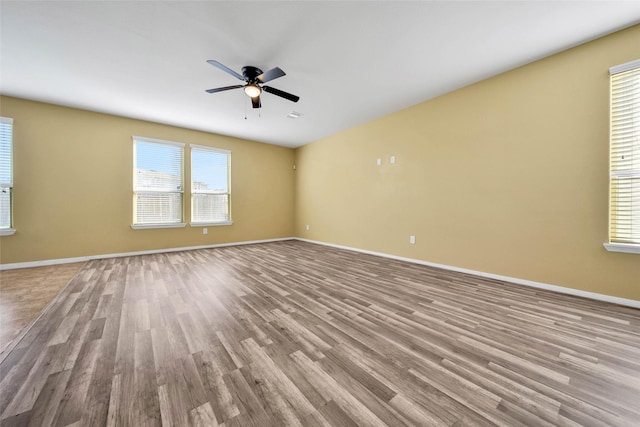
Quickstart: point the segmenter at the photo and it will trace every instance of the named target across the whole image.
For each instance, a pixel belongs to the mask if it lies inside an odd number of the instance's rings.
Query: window
[[[183,162],[184,144],[147,138],[133,137],[134,143],[134,221],[132,228],[146,228],[185,227],[182,221],[183,213]]]
[[[230,187],[229,183],[230,155],[229,151],[207,147],[191,145],[191,195],[192,199],[191,208],[191,225],[230,225]]]
[[[610,68],[611,80],[611,87],[610,162],[610,212],[609,243],[604,245],[608,250],[635,253],[640,253],[640,60]]]
[[[13,119],[10,118],[0,117],[0,236],[13,235],[15,231],[12,226],[13,176]]]

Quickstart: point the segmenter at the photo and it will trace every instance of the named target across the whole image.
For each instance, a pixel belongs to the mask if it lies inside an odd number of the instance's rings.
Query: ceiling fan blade
[[[206,92],[211,93],[215,93],[224,91],[243,87],[243,85],[234,85],[232,86],[221,87],[217,88],[211,89],[206,90]]]
[[[267,92],[294,102],[296,102],[301,98],[297,96],[269,86],[262,86],[262,89]]]
[[[278,67],[276,67],[263,73],[257,77],[258,80],[263,83],[270,81],[283,76],[286,75],[285,72]]]
[[[261,105],[260,96],[256,96],[256,97],[251,98],[252,102],[252,106],[254,109],[257,108],[261,108]]]
[[[212,65],[226,72],[239,79],[244,81],[245,79],[242,75],[232,70],[219,62],[215,60],[208,60],[207,62]]]

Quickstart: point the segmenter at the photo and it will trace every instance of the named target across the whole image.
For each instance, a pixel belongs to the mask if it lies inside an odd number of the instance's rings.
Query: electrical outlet
[[[309,231],[310,230],[310,226],[308,223],[305,228],[306,228],[306,231]]]
[[[416,237],[413,235],[411,235],[409,239],[409,243],[411,244],[415,244],[416,242]]]
[[[377,160],[377,165],[380,166],[382,162],[382,160],[383,159],[379,158]]]
[[[203,235],[207,235],[208,234],[208,230],[207,228],[203,228],[202,231]]]
[[[395,156],[391,156],[390,159],[390,164],[395,164],[396,160],[396,157]]]

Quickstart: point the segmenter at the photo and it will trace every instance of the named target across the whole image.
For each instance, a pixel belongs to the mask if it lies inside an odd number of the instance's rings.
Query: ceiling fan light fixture
[[[270,86],[259,86],[262,84],[287,75],[278,66],[265,72],[254,66],[246,66],[242,68],[242,75],[236,72],[215,60],[209,60],[208,63],[243,81],[243,84],[215,88],[206,90],[207,93],[216,93],[239,88],[243,88],[244,92],[251,98],[253,108],[261,108],[260,95],[264,92],[274,95],[292,102],[298,102],[300,97],[275,88]]]
[[[257,84],[251,83],[244,87],[245,92],[249,97],[254,98],[260,95],[262,91],[262,90]]]

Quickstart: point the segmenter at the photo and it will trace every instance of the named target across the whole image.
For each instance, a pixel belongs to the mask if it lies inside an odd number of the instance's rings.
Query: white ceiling
[[[1,1],[0,6],[0,90],[2,94],[180,126],[291,147],[300,146],[321,138],[640,22],[640,1],[471,1],[418,1],[408,2],[388,1],[258,2],[58,1]],[[243,65],[254,65],[265,71],[279,65],[288,75],[267,84],[302,97],[298,104],[264,93],[261,110],[252,110],[249,98],[239,89],[213,94],[205,93],[205,89],[242,83],[231,76],[206,63],[213,58],[240,73]],[[298,120],[285,117],[292,110],[303,114]]]

